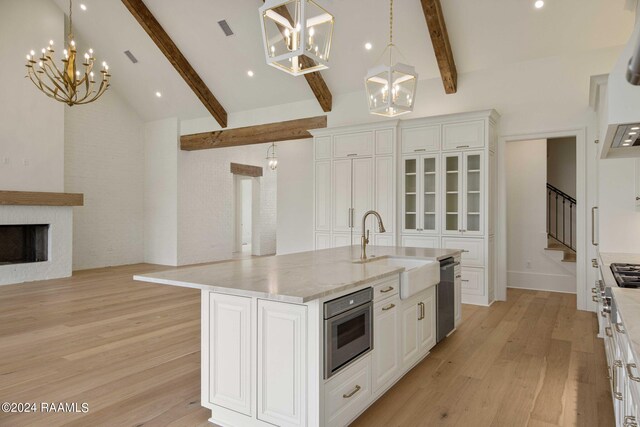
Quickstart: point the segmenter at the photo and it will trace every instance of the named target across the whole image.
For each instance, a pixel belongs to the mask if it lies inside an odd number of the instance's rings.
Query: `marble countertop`
[[[640,254],[624,253],[612,253],[603,252],[599,253],[600,260],[599,265],[605,268],[601,268],[604,283],[606,287],[618,288],[617,283],[609,266],[613,263],[621,263],[640,264]]]
[[[215,291],[240,295],[264,298],[294,303],[304,303],[400,273],[404,268],[389,266],[374,262],[359,262],[360,246],[349,246],[337,248],[274,256],[254,258],[183,268],[156,273],[133,276],[135,280]],[[454,249],[438,249],[377,246],[368,246],[367,251],[373,259],[392,256],[439,261],[445,258],[458,255],[462,251]]]

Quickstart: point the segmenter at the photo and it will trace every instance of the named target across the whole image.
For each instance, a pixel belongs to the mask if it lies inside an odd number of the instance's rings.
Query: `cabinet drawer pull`
[[[468,253],[471,251],[467,250],[464,250],[464,249],[460,251],[463,253]]]
[[[618,333],[625,334],[625,330],[622,328],[622,324],[620,323],[614,323],[615,328]]]
[[[613,335],[611,327],[605,327],[605,332],[608,337],[613,337]]]
[[[612,368],[612,377],[613,391],[612,393],[615,399],[619,400],[623,400],[623,395],[621,392],[617,391],[618,389],[618,381],[617,368],[621,368],[622,366],[622,361],[620,360],[614,360]]]
[[[636,382],[640,382],[640,377],[634,375],[632,369],[637,368],[637,365],[634,363],[628,363],[627,365],[626,363],[626,368],[628,375],[630,379]]]
[[[343,398],[347,399],[351,397],[361,390],[361,387],[358,385],[356,385],[354,390],[347,394],[343,394]]]
[[[459,145],[461,146],[456,146],[456,148],[469,148],[469,145]]]
[[[456,275],[455,277],[456,279],[461,278],[461,275]]]
[[[352,154],[347,154],[347,157],[351,157],[359,155],[356,153],[350,153]]]
[[[393,286],[389,286],[389,287],[380,290],[381,293],[387,293],[394,290],[394,287]]]
[[[391,309],[395,307],[395,304],[392,303],[387,306],[382,308],[382,311],[386,311]]]
[[[421,301],[419,304],[418,302],[419,314],[418,320],[420,320],[424,319],[424,305]]]
[[[469,282],[469,280],[462,279],[462,282]]]
[[[414,149],[414,152],[424,152],[427,150],[423,148],[421,149]]]

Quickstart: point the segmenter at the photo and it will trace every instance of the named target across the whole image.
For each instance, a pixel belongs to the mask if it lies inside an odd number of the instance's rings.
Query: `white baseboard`
[[[577,281],[575,276],[524,272],[507,271],[507,288],[514,288],[555,292],[576,294]]]

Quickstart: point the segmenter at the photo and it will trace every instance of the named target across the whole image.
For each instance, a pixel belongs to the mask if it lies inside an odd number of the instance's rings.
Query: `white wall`
[[[505,155],[507,190],[507,287],[547,290],[576,293],[575,263],[561,263],[562,252],[545,250],[547,245],[546,222],[547,140],[538,140],[507,142]]]
[[[276,250],[276,221],[277,173],[267,168],[266,159],[268,144],[245,146],[193,151],[180,151],[178,155],[179,166],[178,211],[178,263],[182,265],[230,259],[234,250],[234,204],[234,178],[230,171],[230,163],[248,164],[263,167],[263,177],[253,180],[253,191],[259,191],[259,200],[253,199],[254,203],[259,202],[258,215],[253,217],[252,221],[254,230],[252,246],[252,252],[256,255],[274,254]]]
[[[277,229],[277,253],[282,254],[312,250],[314,249],[313,238],[313,174],[312,170],[313,160],[313,140],[288,141],[278,144],[278,168]]]
[[[240,208],[241,212],[240,216],[241,220],[241,244],[251,244],[252,234],[252,182],[250,178],[241,180],[240,186],[241,188],[241,201]]]
[[[3,58],[0,70],[0,190],[37,191],[47,191],[62,192],[64,188],[64,105],[48,97],[33,85],[30,80],[26,79],[25,56],[32,49],[38,52],[52,39],[59,45],[64,41],[64,23],[63,14],[51,0],[3,0],[0,4],[0,58]]]
[[[575,199],[576,195],[576,140],[573,136],[563,138],[552,138],[547,140],[547,182]]]
[[[65,191],[84,193],[84,206],[74,210],[73,234],[73,246],[74,270],[107,266],[139,263],[144,260],[144,167],[145,163],[143,121],[114,91],[108,91],[100,100],[90,104],[65,108]]]
[[[169,265],[178,265],[178,142],[179,126],[176,118],[172,118],[146,123],[144,128],[144,262]]]

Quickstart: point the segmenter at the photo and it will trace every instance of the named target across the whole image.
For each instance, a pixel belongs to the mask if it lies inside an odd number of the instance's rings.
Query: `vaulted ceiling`
[[[625,0],[547,0],[544,9],[535,11],[532,0],[441,0],[458,74],[498,67],[504,64],[626,44],[633,26],[634,13],[625,7]],[[258,11],[263,0],[144,0],[147,6],[226,110],[230,113],[315,98],[303,77],[292,77],[265,64]],[[87,7],[86,12],[74,9],[74,23],[82,51],[91,45],[99,60],[107,60],[113,73],[112,86],[146,121],[175,116],[183,119],[208,116],[208,112],[120,0],[82,0]],[[330,69],[321,72],[335,98],[341,94],[363,89],[363,78],[368,68],[378,61],[388,39],[388,0],[326,0],[326,4],[336,17]],[[401,0],[394,3],[394,41],[402,55],[401,60],[414,65],[422,80],[440,76],[419,0]],[[216,22],[226,20],[235,34],[227,38]],[[124,54],[127,49],[140,61],[134,65]],[[64,11],[68,6],[67,0],[53,0]],[[371,51],[363,49],[366,42],[374,44]],[[464,79],[459,82],[459,94],[464,90]],[[255,72],[253,78],[247,75],[248,70]],[[155,96],[156,91],[163,93],[161,99]]]

